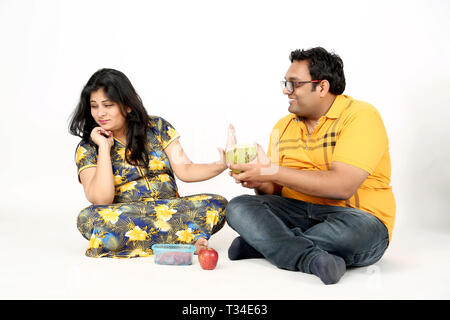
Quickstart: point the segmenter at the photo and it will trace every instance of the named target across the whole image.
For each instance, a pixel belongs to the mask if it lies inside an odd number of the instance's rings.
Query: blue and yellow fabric
[[[225,222],[225,209],[227,201],[224,197],[213,194],[202,194],[180,197],[173,172],[164,150],[172,141],[179,137],[179,133],[167,121],[160,117],[151,116],[149,130],[147,136],[150,160],[148,170],[128,164],[125,160],[125,145],[115,138],[111,153],[115,190],[114,203],[109,205],[92,205],[82,210],[78,215],[77,226],[82,235],[90,242],[85,255],[92,257],[103,257],[126,258],[152,255],[151,246],[156,243],[193,243],[200,237],[209,239],[211,235],[220,230]],[[76,162],[78,169],[78,174],[83,170],[90,167],[95,167],[97,163],[97,146],[81,141],[78,146],[76,152]]]

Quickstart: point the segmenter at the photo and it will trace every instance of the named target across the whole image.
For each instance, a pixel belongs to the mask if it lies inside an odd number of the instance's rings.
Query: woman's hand
[[[99,146],[105,146],[109,148],[111,148],[114,144],[113,135],[111,131],[108,131],[100,127],[95,127],[91,132],[90,136],[93,142]]]
[[[114,143],[112,132],[106,130],[100,127],[95,127],[91,132],[90,137],[95,144],[99,146],[97,157],[97,166],[84,169],[80,173],[80,180],[83,185],[86,196],[89,201],[95,205],[104,205],[113,203],[115,194],[115,189],[110,150]]]
[[[226,161],[226,157],[224,149],[223,149],[219,147],[216,149],[218,149],[220,156],[220,157],[219,161],[215,162],[215,163],[219,165],[221,169],[221,172],[228,168]]]
[[[228,128],[227,136],[227,140],[226,149],[227,150],[231,149],[235,147],[237,143],[236,137],[235,130],[234,126],[231,123]]]
[[[207,249],[208,247],[208,240],[202,237],[201,237],[197,239],[198,240],[194,243],[195,249],[196,247],[194,254],[197,256],[202,249]]]

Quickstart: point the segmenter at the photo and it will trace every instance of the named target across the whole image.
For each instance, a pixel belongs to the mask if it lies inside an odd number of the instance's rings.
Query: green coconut
[[[256,146],[252,145],[238,145],[234,147],[233,148],[226,151],[226,161],[227,163],[236,164],[243,164],[248,163],[254,160],[257,156],[257,151]],[[233,169],[232,171],[237,174],[242,172],[241,170],[237,170]]]

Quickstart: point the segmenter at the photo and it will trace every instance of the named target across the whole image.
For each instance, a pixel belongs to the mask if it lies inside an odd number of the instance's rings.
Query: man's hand
[[[261,187],[262,183],[260,182],[254,182],[242,181],[235,179],[235,182],[238,183],[239,183],[244,187],[248,188],[253,189]],[[231,177],[233,174],[233,173],[230,169],[229,174]]]

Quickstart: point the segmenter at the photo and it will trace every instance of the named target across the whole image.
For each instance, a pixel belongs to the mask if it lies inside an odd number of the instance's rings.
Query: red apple
[[[216,267],[218,259],[218,255],[217,251],[211,248],[206,248],[201,249],[198,255],[198,259],[201,267],[206,270],[212,270]]]

